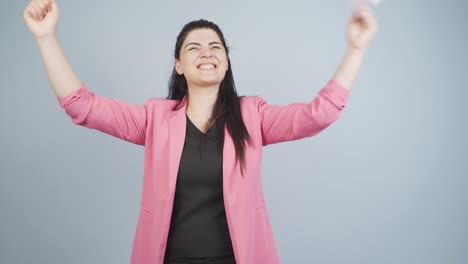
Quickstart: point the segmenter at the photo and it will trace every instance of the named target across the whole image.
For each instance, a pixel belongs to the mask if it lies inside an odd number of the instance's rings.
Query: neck
[[[212,113],[213,108],[216,101],[219,89],[219,84],[214,86],[206,87],[189,86],[188,91],[189,97],[188,95],[187,113],[192,116],[196,116],[197,118],[206,119],[210,118]]]

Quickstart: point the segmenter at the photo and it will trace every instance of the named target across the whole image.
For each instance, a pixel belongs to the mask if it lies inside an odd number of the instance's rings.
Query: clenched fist
[[[40,39],[45,37],[55,35],[56,29],[58,22],[59,12],[56,0],[32,0],[25,10],[23,14],[24,19],[29,29],[33,35],[36,39]]]

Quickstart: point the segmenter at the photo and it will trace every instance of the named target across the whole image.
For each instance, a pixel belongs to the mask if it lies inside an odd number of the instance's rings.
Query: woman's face
[[[219,85],[223,79],[228,69],[228,58],[225,49],[216,32],[210,29],[203,28],[191,31],[187,36],[182,45],[180,53],[179,60],[175,59],[175,68],[178,74],[183,74],[185,77],[189,86],[208,86]]]

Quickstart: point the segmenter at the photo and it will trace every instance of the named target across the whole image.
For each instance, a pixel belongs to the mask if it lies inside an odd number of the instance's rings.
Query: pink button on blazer
[[[131,259],[131,264],[162,264],[164,256],[169,229],[179,163],[185,138],[186,122],[185,114],[186,100],[178,110],[172,110],[178,101],[155,98],[149,99],[142,105],[131,104],[98,95],[84,85],[58,101],[60,105],[75,124],[98,130],[127,141],[144,146],[144,170],[141,203],[133,244]],[[245,96],[240,100],[242,117],[253,142],[253,146],[248,145],[245,153],[246,163],[245,177],[241,177],[239,164],[235,162],[235,152],[232,139],[226,129],[223,153],[223,186],[224,202],[229,230],[232,241],[236,262],[240,264],[276,264],[281,262],[278,253],[262,189],[261,172],[262,147],[270,144],[309,137],[319,133],[340,117],[350,92],[334,80],[330,80],[309,103],[296,103],[280,106],[269,104],[260,96]]]

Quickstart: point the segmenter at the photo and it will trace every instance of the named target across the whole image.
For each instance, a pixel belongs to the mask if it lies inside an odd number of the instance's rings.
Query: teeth
[[[204,64],[198,67],[201,69],[213,69],[216,67],[212,64]]]

